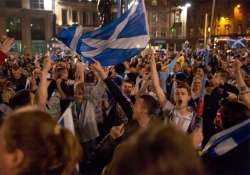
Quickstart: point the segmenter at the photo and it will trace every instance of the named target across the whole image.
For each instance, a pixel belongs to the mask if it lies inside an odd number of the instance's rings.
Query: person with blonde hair
[[[0,129],[0,175],[51,175],[49,174],[58,175],[70,175],[74,173],[77,162],[80,160],[81,154],[81,147],[77,140],[69,130],[58,126],[56,121],[48,114],[32,107],[25,107],[18,110],[6,117]]]

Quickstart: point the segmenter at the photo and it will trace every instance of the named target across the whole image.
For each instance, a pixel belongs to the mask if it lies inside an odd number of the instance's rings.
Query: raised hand
[[[113,139],[115,139],[119,138],[124,134],[125,130],[124,123],[122,123],[122,124],[118,126],[114,126],[111,128],[110,135]]]
[[[237,58],[234,63],[235,72],[236,71],[240,71],[242,64]]]
[[[90,65],[90,68],[95,71],[99,74],[102,80],[106,79],[108,76],[107,72],[106,72],[98,61],[94,62],[96,63]]]
[[[6,54],[8,51],[9,53],[9,51],[15,44],[15,40],[12,38],[8,38],[8,37],[4,39],[2,44],[0,44],[0,51],[1,51]]]
[[[49,71],[51,68],[52,62],[47,55],[46,57],[45,55],[44,62],[44,68],[42,68],[46,71]]]

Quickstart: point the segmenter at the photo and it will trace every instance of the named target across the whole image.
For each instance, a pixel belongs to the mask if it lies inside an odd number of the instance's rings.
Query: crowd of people
[[[249,68],[250,54],[246,48],[238,49],[233,49],[229,52],[225,49],[212,49],[200,51],[192,50],[176,52],[170,50],[165,53],[147,49],[141,54],[123,63],[112,66],[104,67],[97,61],[90,65],[82,63],[78,56],[66,56],[60,60],[52,61],[48,53],[43,56],[13,55],[8,53],[15,40],[1,35],[0,54],[0,171],[0,175],[16,175],[23,174],[36,175],[103,174],[121,175],[136,174],[190,174],[194,175],[207,174],[250,174],[250,127],[250,73]],[[74,132],[59,125],[58,121],[69,107],[72,112],[74,127]]]

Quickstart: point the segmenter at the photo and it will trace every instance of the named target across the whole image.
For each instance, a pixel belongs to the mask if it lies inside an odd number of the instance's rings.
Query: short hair
[[[155,98],[150,95],[141,95],[140,98],[142,98],[144,102],[144,104],[147,110],[148,110],[148,114],[151,115],[153,115],[158,107],[159,107],[157,102]]]
[[[185,82],[181,82],[177,83],[176,89],[178,89],[182,88],[187,90],[189,96],[190,94],[191,96],[191,90],[189,85]]]
[[[137,175],[146,174],[144,175],[171,174],[178,174],[187,175],[191,174],[196,175],[204,174],[204,170],[201,162],[198,155],[192,145],[190,140],[187,135],[179,131],[171,125],[164,126],[159,123],[155,125],[151,125],[145,130],[142,129],[126,141],[120,145],[118,147],[109,166],[107,168],[107,174],[116,175],[126,175],[130,174]]]
[[[222,111],[221,111],[223,114],[222,124],[224,129],[226,129],[238,124],[250,118],[250,111],[248,107],[241,103],[237,102],[227,102],[222,105]]]
[[[124,65],[122,64],[118,64],[114,66],[115,72],[121,75],[124,74],[124,73],[126,69]]]
[[[134,81],[131,81],[133,80],[126,78],[128,79],[125,79],[121,82],[124,83],[128,83],[133,85],[134,86],[135,85]]]
[[[20,107],[27,106],[25,105],[30,105],[31,103],[31,91],[27,90],[21,90],[19,91],[10,99],[9,104],[12,109],[16,109]]]

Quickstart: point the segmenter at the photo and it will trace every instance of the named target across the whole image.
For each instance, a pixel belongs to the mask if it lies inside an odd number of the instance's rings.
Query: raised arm
[[[38,104],[40,109],[44,111],[46,110],[47,99],[48,95],[47,89],[48,85],[47,76],[49,71],[51,67],[51,61],[47,56],[44,60],[44,67],[41,73],[40,81],[38,89],[38,97],[39,99]]]
[[[85,65],[84,64],[79,62],[79,63],[76,64],[76,67],[75,80],[76,83],[83,82],[84,82],[85,67]]]
[[[166,101],[167,100],[163,90],[160,85],[160,81],[158,75],[156,67],[155,57],[154,54],[151,54],[151,60],[150,58],[151,66],[151,75],[153,83],[153,85],[155,89],[156,94],[158,98],[159,102],[161,106],[165,106],[164,105]]]
[[[116,101],[117,101],[122,108],[125,113],[129,119],[131,119],[133,114],[133,113],[132,109],[131,104],[128,100],[122,93],[120,89],[112,80],[108,78],[108,75],[101,66],[100,63],[96,62],[98,63],[93,64],[92,67],[100,76],[101,78],[105,83],[107,87]]]
[[[238,87],[240,91],[240,98],[250,109],[250,90],[246,84],[243,78],[241,71],[241,67],[242,65],[240,61],[238,60],[236,60],[235,63],[235,72],[236,80]]]

